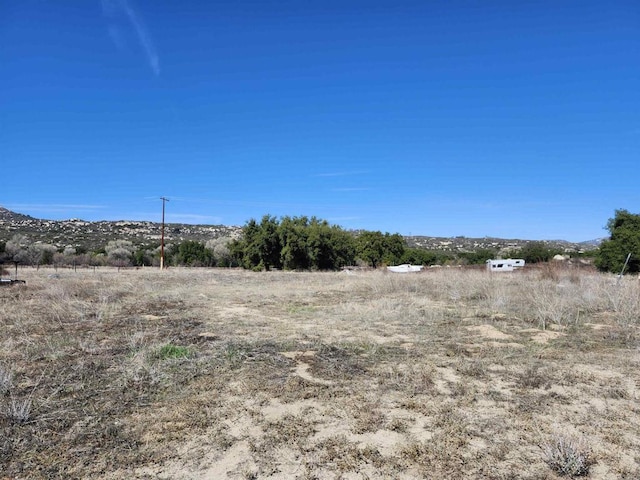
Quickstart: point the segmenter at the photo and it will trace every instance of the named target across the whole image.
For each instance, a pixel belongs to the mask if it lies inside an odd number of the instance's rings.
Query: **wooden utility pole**
[[[165,197],[159,197],[162,201],[162,214],[161,237],[161,248],[160,265],[160,269],[163,270],[164,268],[164,243],[165,221],[165,203],[170,200]]]

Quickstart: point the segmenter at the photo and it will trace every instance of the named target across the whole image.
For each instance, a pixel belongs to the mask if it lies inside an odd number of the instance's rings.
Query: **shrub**
[[[173,263],[178,265],[193,266],[214,266],[214,259],[213,252],[200,242],[191,240],[188,240],[174,246],[171,250],[172,250]]]
[[[131,241],[124,240],[112,240],[104,247],[107,254],[107,259],[109,264],[120,267],[129,266],[131,263],[135,249]]]
[[[556,435],[550,443],[543,447],[544,459],[551,469],[560,475],[575,477],[588,475],[590,467],[595,463],[591,449],[583,439],[568,437]]]
[[[5,415],[7,418],[15,423],[24,423],[28,421],[31,417],[30,416],[32,404],[31,397],[23,400],[18,400],[12,397],[5,411]]]
[[[518,255],[525,260],[526,263],[530,264],[532,263],[547,262],[553,258],[557,254],[562,253],[559,249],[548,247],[543,241],[535,241],[529,242],[524,246],[523,246]]]
[[[497,257],[498,251],[491,249],[479,249],[472,252],[463,252],[458,255],[462,258],[466,260],[469,264],[474,265],[483,265],[487,260],[492,259]]]

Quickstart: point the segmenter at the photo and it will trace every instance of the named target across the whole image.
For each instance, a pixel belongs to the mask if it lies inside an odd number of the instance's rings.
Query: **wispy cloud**
[[[71,211],[93,211],[106,208],[104,205],[78,204],[7,204],[6,208],[15,211],[26,211],[49,212],[61,213]]]
[[[108,32],[109,36],[116,47],[120,50],[124,50],[126,43],[124,36],[121,29],[115,24],[108,25]]]
[[[135,33],[139,43],[145,53],[148,63],[157,77],[160,73],[160,67],[159,58],[153,41],[141,17],[133,7],[130,0],[102,0],[103,12],[112,22],[108,26],[108,34],[118,49],[123,49],[125,44],[123,35],[119,26],[112,21],[119,15],[124,15]]]

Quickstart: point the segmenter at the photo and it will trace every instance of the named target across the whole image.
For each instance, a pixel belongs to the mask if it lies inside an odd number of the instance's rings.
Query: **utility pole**
[[[162,215],[161,238],[161,248],[160,265],[160,269],[163,270],[164,268],[164,243],[165,221],[165,203],[170,200],[169,199],[165,197],[159,197],[162,201]]]

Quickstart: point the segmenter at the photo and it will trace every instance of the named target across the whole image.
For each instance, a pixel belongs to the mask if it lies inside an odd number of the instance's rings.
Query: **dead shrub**
[[[32,401],[30,397],[22,400],[11,397],[5,409],[5,417],[14,423],[20,424],[25,423],[30,420],[31,416]]]
[[[591,449],[584,439],[564,436],[560,435],[556,435],[549,443],[542,447],[545,461],[550,468],[560,475],[573,477],[584,476],[588,475],[590,467],[596,463]]]

